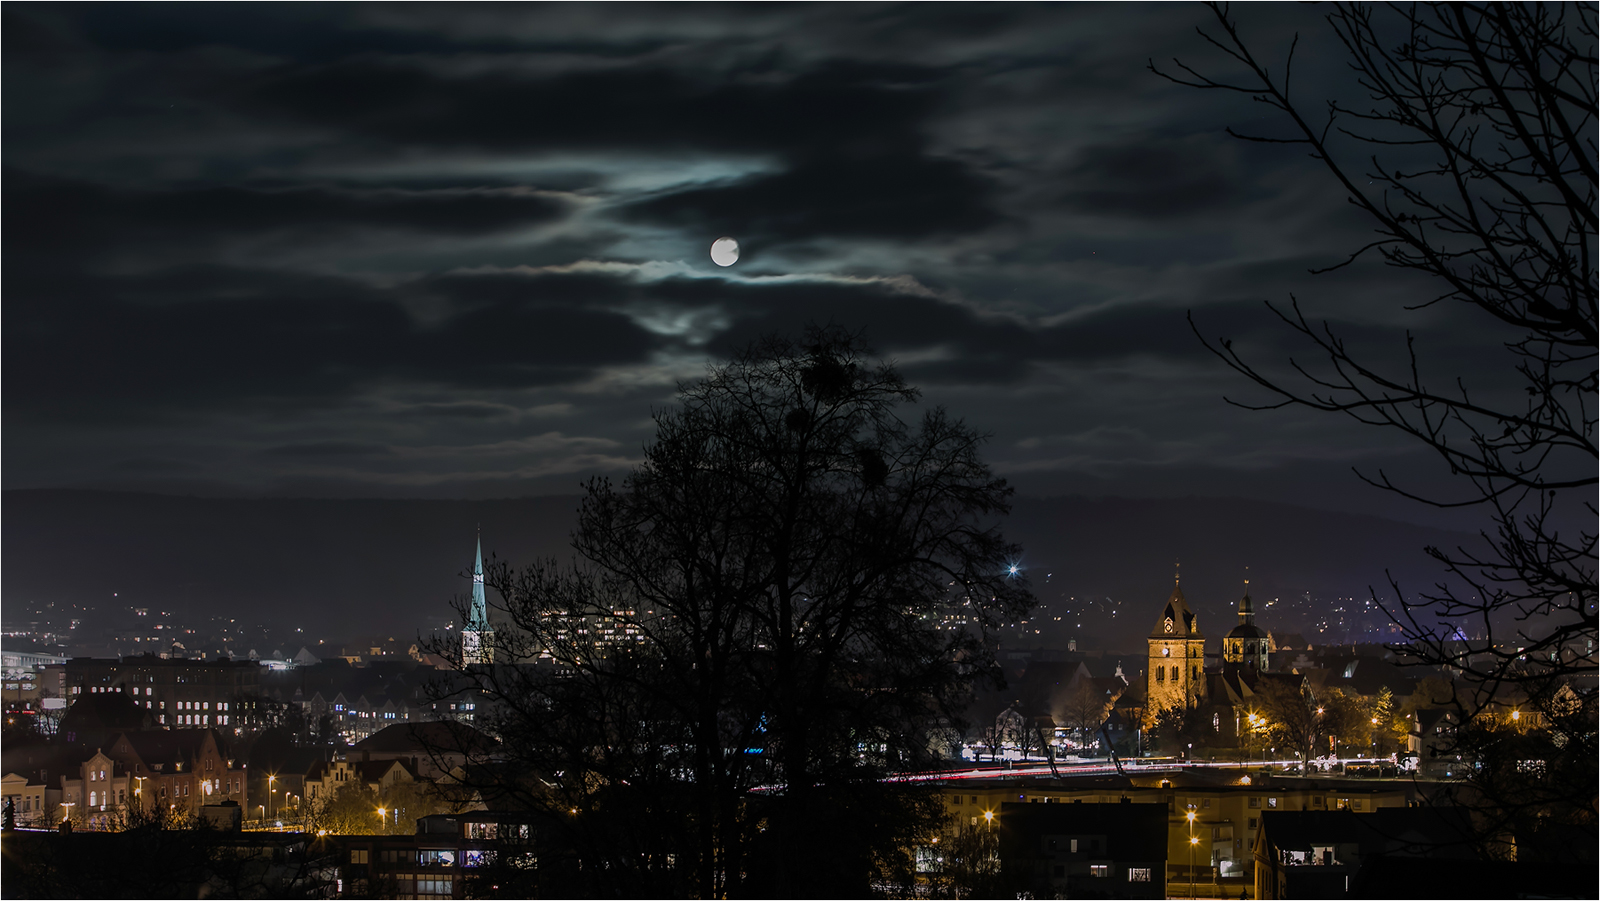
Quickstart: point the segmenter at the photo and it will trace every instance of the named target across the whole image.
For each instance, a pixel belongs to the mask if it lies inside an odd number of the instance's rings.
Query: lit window
[[[1110,875],[1110,865],[1102,864],[1094,864],[1090,866],[1090,876],[1098,878],[1108,878]]]

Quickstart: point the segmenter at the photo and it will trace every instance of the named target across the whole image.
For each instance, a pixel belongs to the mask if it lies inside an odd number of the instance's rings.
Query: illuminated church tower
[[[1224,664],[1264,672],[1268,667],[1269,643],[1267,633],[1254,624],[1253,602],[1248,592],[1249,579],[1245,579],[1245,593],[1238,603],[1239,624],[1228,633],[1223,643]]]
[[[493,663],[493,639],[494,633],[489,624],[485,592],[480,537],[478,542],[473,575],[473,595],[468,620],[462,632],[462,663],[466,665]]]
[[[1147,641],[1148,655],[1146,694],[1147,698],[1146,719],[1152,723],[1161,712],[1168,709],[1196,707],[1203,702],[1206,692],[1206,682],[1204,670],[1204,637],[1198,627],[1196,614],[1188,607],[1176,575],[1174,589]]]

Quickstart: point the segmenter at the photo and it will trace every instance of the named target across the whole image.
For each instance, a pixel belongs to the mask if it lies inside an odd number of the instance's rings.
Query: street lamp
[[[992,833],[992,824],[994,817],[994,813],[991,809],[984,812],[984,817],[986,821],[986,824]]]
[[[1190,831],[1189,844],[1189,879],[1191,899],[1196,896],[1194,865],[1194,853],[1199,841],[1198,837],[1194,833],[1196,819],[1197,815],[1191,804],[1186,813],[1186,817]]]
[[[269,802],[273,801],[272,795],[275,793],[275,775],[269,775]]]
[[[386,816],[387,812],[384,807],[378,807],[377,811],[380,817],[380,829],[387,827],[387,821]]]

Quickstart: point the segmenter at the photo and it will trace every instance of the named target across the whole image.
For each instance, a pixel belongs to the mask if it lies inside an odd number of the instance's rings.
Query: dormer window
[[[1165,619],[1164,626],[1165,632],[1170,633],[1174,632],[1175,624],[1174,619],[1170,616]]]

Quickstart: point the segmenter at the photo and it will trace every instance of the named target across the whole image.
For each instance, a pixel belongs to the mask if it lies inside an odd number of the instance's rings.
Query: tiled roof
[[[423,755],[431,752],[481,754],[491,752],[498,744],[495,740],[471,727],[455,721],[432,721],[413,723],[402,723],[389,726],[354,745],[352,750],[379,753],[403,753]]]

